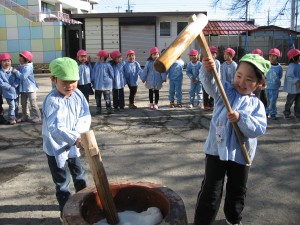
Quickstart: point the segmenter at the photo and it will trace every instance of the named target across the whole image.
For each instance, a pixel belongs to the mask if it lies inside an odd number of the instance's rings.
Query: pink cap
[[[5,60],[11,59],[11,57],[9,53],[4,53],[0,55],[0,61]]]
[[[225,52],[231,54],[232,58],[235,56],[235,52],[232,48],[229,48],[225,49]]]
[[[104,58],[108,58],[109,57],[109,53],[105,50],[100,50],[97,54],[97,56],[104,57]]]
[[[254,49],[252,52],[252,54],[256,54],[262,56],[263,56],[263,51],[260,49]]]
[[[275,48],[271,49],[270,49],[268,53],[270,55],[274,55],[278,57],[280,57],[280,53],[281,54],[279,49]]]
[[[196,49],[192,49],[191,51],[190,49],[189,55],[194,56],[198,56],[199,54],[199,53]]]
[[[77,56],[86,56],[87,54],[87,52],[86,51],[81,49],[81,51],[80,49],[77,53]]]
[[[21,52],[19,55],[23,56],[25,58],[29,61],[32,61],[33,57],[32,53],[28,51],[24,50],[26,51]]]
[[[134,50],[127,50],[126,52],[126,56],[130,54],[135,54]]]
[[[122,53],[117,50],[115,50],[110,53],[110,57],[113,59],[117,59],[115,58],[122,56]]]
[[[213,53],[217,53],[218,51],[217,47],[215,46],[210,46],[209,48],[212,54]]]
[[[154,47],[150,49],[149,54],[152,55],[154,53],[159,53],[159,49],[156,47]]]
[[[287,55],[289,59],[293,58],[298,55],[300,55],[300,51],[297,49],[292,49],[288,51],[287,54]]]

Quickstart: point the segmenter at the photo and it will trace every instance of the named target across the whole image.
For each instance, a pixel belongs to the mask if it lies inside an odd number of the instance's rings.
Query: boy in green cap
[[[56,186],[56,197],[58,201],[61,219],[64,205],[71,196],[69,187],[70,183],[70,174],[71,174],[76,192],[81,190],[86,187],[85,172],[79,157],[80,155],[81,141],[80,134],[89,130],[91,122],[91,117],[88,104],[82,92],[77,89],[77,85],[79,78],[79,72],[77,62],[70,58],[65,57],[63,58],[58,58],[52,61],[49,66],[52,75],[52,79],[56,87],[45,97],[42,110],[43,114],[43,124],[42,128],[43,142],[43,149],[46,154],[53,180]]]
[[[211,72],[214,62],[212,58],[205,57],[202,62],[202,66],[200,70],[200,79],[207,93],[214,98],[215,102],[214,113],[210,125],[209,134],[204,147],[206,156],[205,169],[205,174],[198,197],[196,207],[194,225],[208,225],[213,223],[217,214],[221,201],[225,176],[227,176],[225,204],[224,211],[228,224],[241,224],[242,216],[246,194],[246,187],[250,165],[247,165],[243,155],[242,150],[231,123],[236,123],[243,134],[245,143],[252,161],[255,155],[257,143],[257,137],[264,134],[266,130],[267,122],[265,108],[263,104],[253,93],[256,88],[264,82],[264,76],[270,68],[270,62],[258,55],[252,54],[248,54],[241,58],[241,59],[236,71],[233,82],[223,81],[223,86],[233,111],[228,113],[215,81]]]

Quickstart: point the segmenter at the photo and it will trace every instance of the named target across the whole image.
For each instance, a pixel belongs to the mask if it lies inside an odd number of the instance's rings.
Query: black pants
[[[113,106],[115,109],[120,108],[120,109],[124,109],[124,104],[125,106],[124,99],[124,88],[120,89],[113,89]]]
[[[214,99],[210,96],[208,95],[204,88],[202,89],[203,91],[203,98],[204,106],[211,107],[215,106],[214,105]]]
[[[194,225],[209,225],[213,223],[218,212],[222,196],[225,175],[227,175],[226,192],[224,211],[226,218],[231,224],[238,224],[242,219],[242,212],[244,208],[244,204],[247,190],[246,186],[250,167],[236,163],[232,161],[221,161],[218,156],[206,155],[205,175],[202,182],[196,205],[195,214]]]
[[[157,90],[149,89],[149,98],[150,104],[153,104],[153,92],[155,95],[155,104],[158,104],[159,98],[159,90]]]
[[[130,86],[128,85],[130,91],[129,96],[129,104],[132,104],[130,105],[134,104],[135,100],[135,97],[137,92],[138,86]]]

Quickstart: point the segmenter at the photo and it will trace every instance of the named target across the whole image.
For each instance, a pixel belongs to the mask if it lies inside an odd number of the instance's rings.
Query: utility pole
[[[118,14],[121,7],[122,8],[121,6],[120,6],[116,6],[118,7],[114,7],[118,9]]]
[[[130,1],[128,0],[128,6],[126,12],[127,13],[132,13],[132,10],[130,8],[131,4],[130,6]]]
[[[291,30],[295,30],[295,16],[296,15],[295,11],[296,13],[295,8],[295,0],[292,0],[291,3],[291,21],[290,28]]]
[[[245,20],[248,21],[248,9],[250,0],[247,0],[246,3],[246,14],[245,12],[246,16],[245,14]]]

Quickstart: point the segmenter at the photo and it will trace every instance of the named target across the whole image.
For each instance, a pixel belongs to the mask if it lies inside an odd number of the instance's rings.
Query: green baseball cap
[[[245,54],[240,60],[240,62],[247,62],[252,64],[265,75],[269,70],[271,66],[270,62],[262,57],[256,54]]]
[[[68,81],[72,81],[79,80],[79,72],[78,65],[76,61],[68,57],[61,57],[63,58],[58,58],[53,60],[50,64],[49,67],[50,71],[54,77],[57,77],[61,79],[62,80]]]

